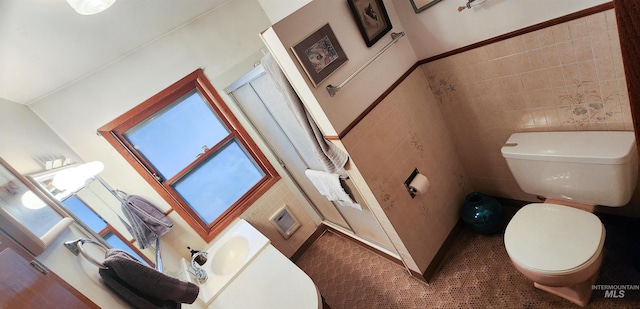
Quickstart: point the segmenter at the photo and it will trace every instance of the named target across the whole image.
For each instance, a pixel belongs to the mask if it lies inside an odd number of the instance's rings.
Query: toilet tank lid
[[[614,164],[620,164],[625,163],[635,156],[636,152],[635,136],[633,131],[568,131],[564,132],[537,132],[515,133],[511,135],[501,150],[503,157],[530,160],[559,161],[581,163]]]

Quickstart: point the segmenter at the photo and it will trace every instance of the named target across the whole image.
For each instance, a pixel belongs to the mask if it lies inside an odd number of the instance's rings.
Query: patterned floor
[[[403,267],[375,254],[340,235],[328,232],[319,238],[296,262],[314,281],[332,309],[413,308],[580,308],[572,303],[534,288],[532,283],[512,266],[504,248],[502,235],[481,236],[463,227],[440,268],[429,285],[410,277]],[[603,266],[596,284],[619,285],[636,285],[634,289],[626,289],[622,298],[605,298],[605,291],[595,290],[586,308],[640,308],[640,258],[639,252],[640,226],[638,221],[626,220],[622,221],[603,218],[607,231]],[[615,296],[622,296],[619,290]]]

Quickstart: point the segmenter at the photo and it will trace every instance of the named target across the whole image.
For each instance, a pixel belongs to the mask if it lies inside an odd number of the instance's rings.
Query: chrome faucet
[[[204,251],[200,251],[192,255],[191,262],[191,266],[193,270],[192,274],[194,274],[199,284],[202,284],[207,281],[208,277],[207,273],[204,269],[200,267],[199,263],[196,262],[196,259],[200,258],[200,259],[204,258],[205,262],[206,261],[208,253]]]

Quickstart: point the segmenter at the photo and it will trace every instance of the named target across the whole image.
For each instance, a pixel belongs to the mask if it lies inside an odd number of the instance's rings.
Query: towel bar
[[[96,260],[87,253],[83,247],[84,243],[92,243],[97,245],[105,250],[109,249],[106,246],[99,242],[92,239],[84,238],[79,239],[65,242],[64,245],[71,251],[76,255],[80,254],[86,259],[93,264],[102,269],[106,269],[109,268],[102,263]]]
[[[395,32],[391,34],[392,41],[390,42],[365,63],[357,70],[345,79],[342,83],[337,86],[334,86],[330,84],[326,86],[327,91],[328,91],[330,96],[332,97],[338,92],[352,79],[363,70],[372,62],[377,58],[401,38],[406,34],[402,32],[397,33]]]

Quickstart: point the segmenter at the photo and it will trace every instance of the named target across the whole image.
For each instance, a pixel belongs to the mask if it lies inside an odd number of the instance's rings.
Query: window
[[[209,241],[279,179],[276,172],[205,77],[203,71],[199,69],[98,130],[161,195],[205,240]]]

